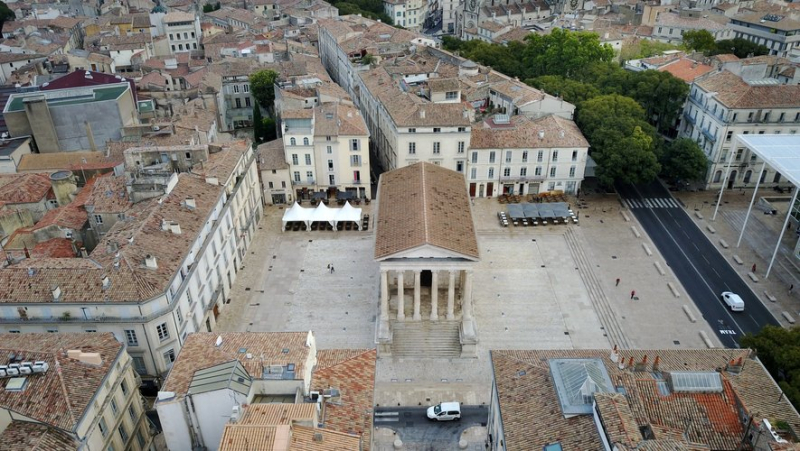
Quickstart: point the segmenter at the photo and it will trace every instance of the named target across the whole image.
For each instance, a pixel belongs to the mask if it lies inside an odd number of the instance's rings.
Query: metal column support
[[[746,216],[744,220],[743,226],[738,239],[737,244],[737,248],[739,247],[744,233],[751,213],[752,207],[754,203],[760,184],[762,176],[766,166],[766,162],[764,162],[760,171],[751,201],[748,208]]]
[[[770,272],[777,254],[784,234],[797,198],[799,189],[795,188],[793,196],[787,212],[786,217],[781,230],[777,241],[776,246],[770,261],[765,277],[765,279],[768,279]]]

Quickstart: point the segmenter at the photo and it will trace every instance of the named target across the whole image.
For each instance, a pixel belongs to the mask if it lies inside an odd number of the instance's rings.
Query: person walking
[[[334,266],[332,265],[330,265],[330,272],[332,275],[335,271]]]
[[[631,295],[630,299],[633,300],[635,296],[635,290],[633,290],[631,291]]]
[[[616,278],[616,282],[615,286],[619,286],[620,282],[620,278]]]
[[[793,292],[794,284],[791,284],[789,290],[790,295]]]
[[[756,268],[757,268],[756,264],[754,263],[751,268],[751,272],[755,273],[756,272]]]

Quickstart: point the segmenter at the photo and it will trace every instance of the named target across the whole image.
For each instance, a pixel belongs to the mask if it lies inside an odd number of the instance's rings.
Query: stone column
[[[432,270],[431,298],[432,305],[431,306],[431,310],[430,321],[438,321],[438,273],[436,270]]]
[[[398,272],[397,279],[398,289],[397,287],[398,299],[398,310],[397,319],[401,321],[405,319],[404,308],[404,281],[403,279],[404,273],[402,270]]]
[[[447,302],[447,320],[454,320],[454,307],[455,285],[455,271],[450,269],[449,274],[448,299]]]
[[[462,290],[462,317],[467,320],[472,319],[472,294],[473,270],[465,270],[465,282],[464,286]]]
[[[413,320],[417,321],[421,320],[420,307],[421,299],[420,301],[421,293],[421,270],[414,270],[414,293],[413,316]]]
[[[381,270],[381,282],[380,280],[381,288],[380,311],[380,319],[384,321],[389,319],[388,290],[388,270]]]

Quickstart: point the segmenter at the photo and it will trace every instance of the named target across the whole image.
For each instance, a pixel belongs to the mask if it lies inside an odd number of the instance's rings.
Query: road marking
[[[676,208],[680,208],[680,206],[674,199],[668,198],[643,198],[641,199],[623,199],[623,200],[627,207],[631,209],[640,208],[662,208],[667,209]]]

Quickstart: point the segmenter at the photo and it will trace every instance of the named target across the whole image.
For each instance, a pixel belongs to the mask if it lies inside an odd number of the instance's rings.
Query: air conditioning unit
[[[8,376],[11,377],[15,377],[20,375],[20,372],[18,366],[16,367],[9,367],[6,371]]]
[[[322,398],[319,391],[311,391],[310,394],[310,400],[313,402],[321,402]]]
[[[0,377],[7,377],[7,368],[9,368],[5,365],[0,365]]]
[[[43,361],[38,361],[34,362],[32,367],[33,373],[43,373],[47,372],[49,368],[49,364],[47,362]]]
[[[19,369],[21,375],[29,375],[33,373],[31,366],[25,365],[23,364]]]
[[[283,372],[283,366],[279,365],[270,365],[270,369],[269,370],[270,374],[282,374]]]
[[[240,410],[240,406],[233,406],[232,408],[231,421],[234,422],[238,421],[240,417],[241,412]]]
[[[153,125],[152,127],[152,131],[160,131],[160,126],[156,125]]]

